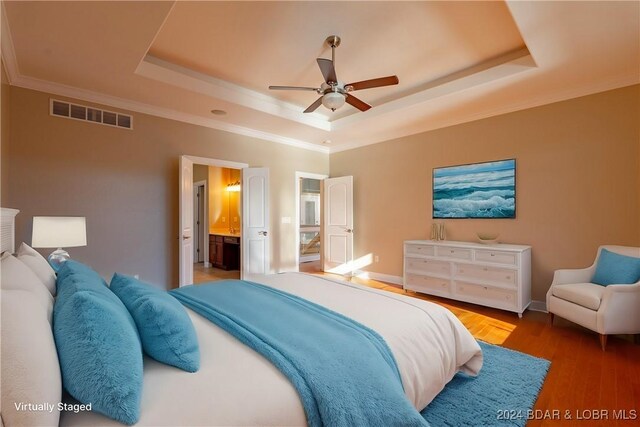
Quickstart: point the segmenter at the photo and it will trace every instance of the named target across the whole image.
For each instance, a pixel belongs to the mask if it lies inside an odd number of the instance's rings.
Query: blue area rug
[[[472,377],[459,372],[439,395],[421,413],[432,427],[449,426],[524,426],[527,421],[527,413],[534,405],[550,365],[549,361],[483,342],[479,342],[484,354],[484,364],[478,376]]]

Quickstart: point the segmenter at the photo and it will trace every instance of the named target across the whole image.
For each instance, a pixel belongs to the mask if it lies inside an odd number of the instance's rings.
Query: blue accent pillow
[[[69,294],[74,293],[80,290],[97,291],[109,290],[107,284],[101,276],[94,270],[90,267],[77,261],[71,260],[64,262],[57,273],[56,282],[56,295],[60,292]]]
[[[640,258],[623,255],[613,252],[603,248],[598,259],[595,273],[592,279],[593,283],[605,286],[612,284],[632,284],[640,281]]]
[[[64,388],[77,400],[86,404],[91,403],[92,409],[118,421],[130,425],[136,423],[139,418],[143,379],[143,362],[141,345],[135,324],[123,303],[111,292],[102,278],[87,266],[74,261],[68,261],[61,267],[56,283],[58,291],[53,314],[53,330],[60,363]]]
[[[171,295],[132,277],[116,273],[111,280],[111,290],[120,298],[131,314],[137,326],[144,350],[149,356],[158,361],[179,368],[188,372],[196,372],[200,366],[200,358],[199,347],[196,333],[192,323],[184,307]]]

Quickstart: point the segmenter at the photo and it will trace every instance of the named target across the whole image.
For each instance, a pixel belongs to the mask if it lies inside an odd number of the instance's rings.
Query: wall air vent
[[[120,128],[129,129],[133,129],[133,117],[130,115],[103,110],[59,100],[54,99],[50,99],[50,115],[59,117],[63,117],[71,119],[85,121]]]

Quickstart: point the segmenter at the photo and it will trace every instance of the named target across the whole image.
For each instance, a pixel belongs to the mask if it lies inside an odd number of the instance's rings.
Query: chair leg
[[[550,320],[550,324],[553,326],[555,315],[555,314],[550,312],[549,314],[550,316],[549,315]]]
[[[601,346],[603,351],[605,351],[607,341],[607,337],[609,337],[605,334],[600,334],[599,337]]]

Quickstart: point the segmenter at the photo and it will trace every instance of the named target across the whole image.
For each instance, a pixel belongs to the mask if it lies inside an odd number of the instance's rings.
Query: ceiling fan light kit
[[[325,42],[332,48],[332,59],[321,58],[317,58],[317,62],[324,79],[324,81],[319,88],[286,86],[268,86],[272,90],[295,90],[314,91],[323,96],[321,96],[303,112],[308,113],[315,111],[321,104],[333,111],[343,106],[345,102],[364,112],[372,107],[349,93],[354,91],[398,84],[399,82],[397,76],[391,76],[345,84],[338,80],[335,69],[335,49],[340,45],[341,41],[340,37],[333,35],[327,38]]]
[[[337,92],[329,92],[324,94],[322,98],[322,105],[331,110],[334,111],[344,105],[346,99],[343,93]]]

